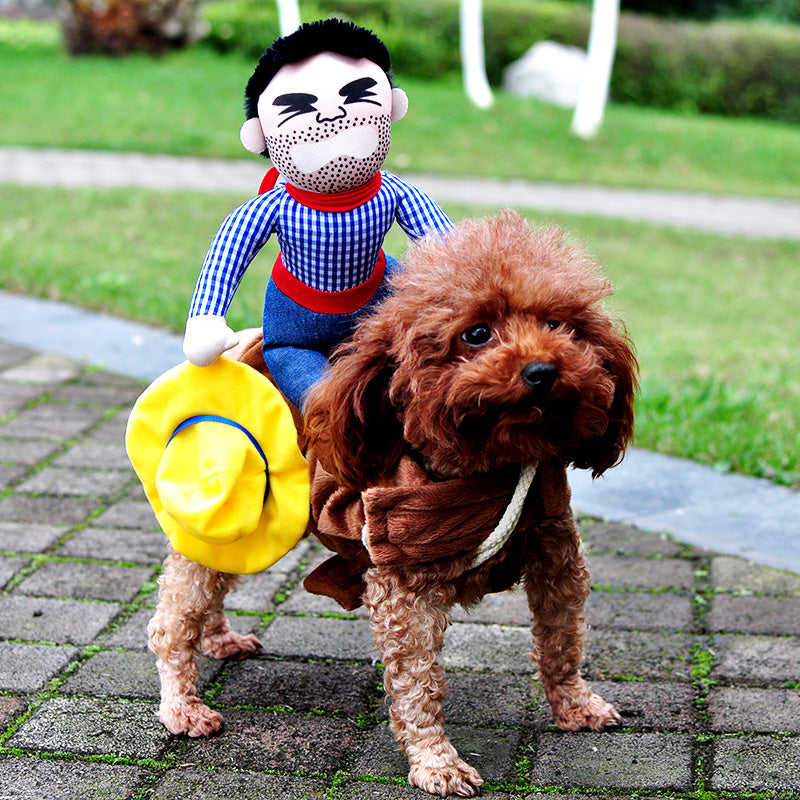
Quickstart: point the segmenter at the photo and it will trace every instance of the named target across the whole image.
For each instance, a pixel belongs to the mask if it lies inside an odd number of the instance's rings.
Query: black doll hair
[[[258,116],[257,105],[260,96],[281,67],[289,63],[295,63],[322,52],[332,52],[352,58],[366,58],[381,67],[392,84],[390,53],[381,40],[373,32],[347,21],[332,18],[304,24],[291,34],[277,39],[262,54],[245,90],[245,111],[248,120]]]

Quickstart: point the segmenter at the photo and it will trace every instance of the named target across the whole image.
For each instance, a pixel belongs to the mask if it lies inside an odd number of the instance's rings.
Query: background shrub
[[[763,22],[719,21],[708,23],[660,18],[623,12],[620,21],[617,52],[612,77],[612,98],[617,101],[676,110],[732,115],[751,115],[800,122],[800,27]],[[317,0],[300,4],[304,20],[338,15],[375,30],[389,47],[397,74],[423,78],[458,73],[460,68],[457,0]],[[590,26],[590,7],[587,3],[552,0],[484,0],[486,66],[490,83],[499,84],[505,67],[520,57],[537,41],[548,40],[586,48]],[[276,5],[258,0],[213,0],[203,11],[211,29],[206,42],[217,50],[242,52],[256,59],[278,33]],[[780,0],[798,4],[800,0]]]

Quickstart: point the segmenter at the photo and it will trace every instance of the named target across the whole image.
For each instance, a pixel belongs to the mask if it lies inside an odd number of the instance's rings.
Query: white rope
[[[516,488],[511,499],[495,529],[489,535],[473,552],[472,560],[467,569],[469,570],[477,568],[499,552],[509,539],[518,524],[524,504],[536,473],[536,465],[527,465],[522,467]]]

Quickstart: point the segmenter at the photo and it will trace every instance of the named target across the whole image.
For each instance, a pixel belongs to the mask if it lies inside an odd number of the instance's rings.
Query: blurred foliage
[[[800,2],[796,0],[665,0],[622,0],[621,5],[623,9],[645,14],[675,18],[691,18],[700,20],[725,19],[761,19],[779,22],[800,22]]]
[[[757,116],[800,122],[800,30],[797,26],[738,21],[699,22],[658,19],[650,16],[623,13],[620,20],[617,51],[612,78],[612,98],[618,101],[691,112]],[[375,30],[391,50],[395,71],[405,76],[428,78],[458,73],[460,66],[458,35],[458,0],[406,0],[402,4],[385,0],[314,0],[314,4],[300,4],[304,20],[338,15]],[[584,2],[512,0],[484,0],[486,68],[491,83],[500,84],[504,67],[522,56],[533,43],[544,39],[585,48],[590,27],[590,6]],[[236,51],[256,58],[279,32],[275,5],[248,0],[214,0],[203,11],[211,29],[205,42],[223,52]]]

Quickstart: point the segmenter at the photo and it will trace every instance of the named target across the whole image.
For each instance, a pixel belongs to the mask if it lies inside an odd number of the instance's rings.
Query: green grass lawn
[[[800,317],[797,312],[800,295],[800,242],[766,242],[679,231],[646,224],[559,215],[546,219],[528,214],[536,224],[554,220],[590,245],[618,289],[611,303],[625,321],[635,343],[642,367],[643,389],[637,408],[637,445],[790,484],[800,482],[800,376],[796,367],[796,344],[800,339]],[[49,189],[9,186],[0,195],[0,287],[56,299],[180,331],[207,244],[225,214],[244,198],[193,193],[164,193],[135,190]],[[227,318],[234,328],[260,325],[263,288],[276,251],[272,241],[249,268]],[[387,251],[400,256],[406,247],[404,234],[395,228],[387,241]],[[495,210],[450,206],[446,208],[455,219]]]
[[[800,374],[795,365],[800,335],[800,243],[723,237],[604,219],[555,216],[599,257],[619,291],[612,302],[628,324],[642,364],[643,389],[637,408],[637,444],[788,484],[800,484]],[[500,95],[489,113],[469,107],[457,82],[403,81],[411,99],[410,114],[396,125],[387,167],[398,172],[415,171],[800,198],[800,127],[760,121],[685,116],[632,107],[610,106],[601,136],[586,143],[568,135],[568,111]],[[199,48],[158,59],[69,59],[60,50],[58,30],[50,24],[0,21],[0,144],[138,151],[247,159],[238,141],[242,90],[254,64],[237,57],[223,57]],[[0,194],[0,287],[76,304],[180,331],[205,250],[223,217],[242,197],[121,190],[69,190],[5,186]],[[271,242],[250,268],[228,317],[234,328],[259,324],[264,282],[276,251]],[[400,256],[406,246],[402,232],[391,232],[386,250]],[[493,210],[448,206],[455,219]]]
[[[800,198],[800,126],[748,119],[689,116],[627,106],[610,105],[601,134],[590,143],[569,135],[570,111],[497,93],[495,106],[487,112],[470,106],[458,82],[397,79],[410,96],[410,113],[393,127],[393,144],[386,167],[397,172],[430,171],[440,173],[496,177]],[[200,47],[156,59],[140,55],[124,59],[70,58],[61,51],[57,27],[45,24],[26,25],[24,36],[17,21],[0,21],[0,74],[4,78],[0,99],[0,144],[138,151],[233,158],[250,158],[239,143],[238,132],[243,119],[242,95],[255,63],[237,56],[221,56]]]

